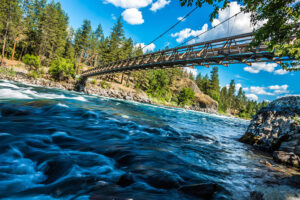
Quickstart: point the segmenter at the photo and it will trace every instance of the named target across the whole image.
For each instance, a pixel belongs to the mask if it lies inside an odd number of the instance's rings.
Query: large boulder
[[[266,107],[261,109],[254,117],[249,126],[246,132],[240,139],[241,142],[247,143],[253,145],[258,148],[273,153],[273,157],[276,161],[295,166],[299,168],[300,144],[300,96],[286,96],[276,100],[271,103]]]

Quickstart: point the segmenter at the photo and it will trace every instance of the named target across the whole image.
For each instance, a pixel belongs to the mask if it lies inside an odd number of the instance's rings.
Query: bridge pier
[[[80,78],[75,84],[75,89],[74,87],[75,91],[82,92],[83,92],[86,85],[87,79],[87,77],[80,77]]]

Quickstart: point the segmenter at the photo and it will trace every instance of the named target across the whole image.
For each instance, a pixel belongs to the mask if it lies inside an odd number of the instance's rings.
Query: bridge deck
[[[273,52],[269,52],[266,45],[262,45],[256,48],[250,48],[250,44],[252,40],[252,33],[248,33],[235,36],[217,39],[174,48],[155,52],[110,63],[84,71],[81,76],[84,78],[101,75],[115,73],[138,70],[162,68],[181,67],[206,66],[207,67],[211,65],[222,65],[227,66],[230,64],[240,64],[242,63],[250,65],[255,62],[279,62],[287,60],[291,60],[290,58],[276,57]]]

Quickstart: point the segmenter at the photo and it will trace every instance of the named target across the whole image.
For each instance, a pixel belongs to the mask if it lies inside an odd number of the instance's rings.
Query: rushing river
[[[268,169],[260,160],[266,160],[271,162],[269,157],[254,151],[252,147],[238,142],[238,138],[245,132],[249,121],[195,112],[98,97],[89,95],[4,81],[0,81],[0,199],[9,199],[108,199],[200,199],[177,189],[181,186],[195,184],[216,184],[217,188],[214,195],[214,199],[247,199],[250,192],[265,185],[276,185],[279,174]]]

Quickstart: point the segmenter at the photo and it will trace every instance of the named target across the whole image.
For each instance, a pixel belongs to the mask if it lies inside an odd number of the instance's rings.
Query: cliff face
[[[209,96],[201,92],[201,91],[196,84],[196,83],[188,78],[180,78],[176,80],[174,84],[171,88],[174,93],[179,93],[180,90],[185,87],[186,88],[191,88],[195,93],[195,98],[192,105],[185,108],[187,108],[188,109],[205,112],[213,113],[217,113],[218,109],[218,102],[213,99]]]
[[[298,167],[300,166],[300,100],[300,96],[287,96],[276,100],[271,103],[266,107],[262,109],[255,115],[248,128],[245,134],[240,139],[241,142],[247,143],[266,151],[272,152],[274,160],[280,162]]]

